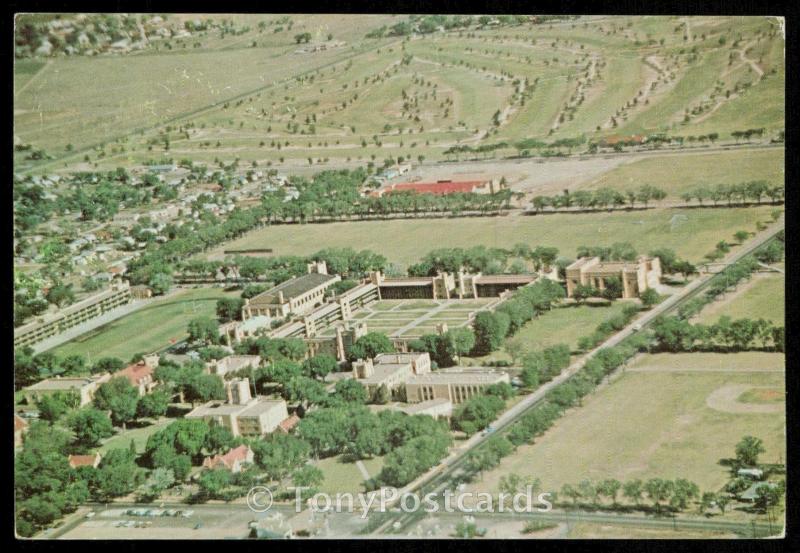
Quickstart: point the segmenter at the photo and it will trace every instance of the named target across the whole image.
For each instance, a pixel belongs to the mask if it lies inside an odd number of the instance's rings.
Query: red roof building
[[[407,191],[422,194],[444,195],[456,193],[492,192],[492,182],[488,180],[454,181],[450,180],[439,180],[435,182],[413,182],[393,184],[376,191],[372,195],[377,197],[395,192],[403,192]]]
[[[92,455],[70,455],[68,460],[71,467],[76,468],[83,466],[90,466],[96,468],[99,464],[101,460],[101,457],[99,453]]]
[[[23,435],[27,430],[30,424],[24,419],[18,415],[14,413],[14,439],[15,447],[20,447],[22,444],[22,439]]]
[[[141,396],[151,391],[155,383],[153,374],[155,369],[141,360],[139,363],[133,364],[115,373],[114,377],[126,377],[132,385],[138,389]]]
[[[245,464],[253,463],[254,457],[253,451],[246,445],[241,445],[230,450],[223,455],[216,455],[212,457],[207,457],[204,461],[202,467],[210,469],[216,469],[223,468],[235,473],[240,472]]]
[[[281,422],[278,426],[278,430],[279,430],[287,434],[299,423],[301,419],[295,414],[293,414]]]

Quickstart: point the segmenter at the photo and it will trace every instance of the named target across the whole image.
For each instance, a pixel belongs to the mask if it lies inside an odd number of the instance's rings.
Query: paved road
[[[601,349],[615,346],[634,333],[639,331],[659,316],[673,309],[680,303],[691,297],[715,276],[712,274],[704,274],[687,285],[676,294],[665,300],[574,362],[555,378],[537,389],[500,416],[492,425],[494,432],[490,434],[476,434],[467,440],[439,464],[401,490],[399,494],[416,491],[424,485],[429,485],[452,474],[456,465],[460,463],[469,452],[484,442],[495,433],[504,429],[520,418],[526,411],[542,401],[548,392],[571,377],[581,369],[589,359]],[[777,222],[758,234],[736,251],[730,253],[722,260],[727,263],[734,263],[750,253],[775,236],[784,226],[783,215]],[[388,521],[375,531],[384,530],[398,519]]]

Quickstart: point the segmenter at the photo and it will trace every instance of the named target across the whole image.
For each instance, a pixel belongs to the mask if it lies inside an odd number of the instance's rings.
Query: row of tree
[[[561,195],[546,196],[542,195],[533,197],[531,205],[536,212],[541,212],[548,208],[557,209],[567,209],[575,207],[582,209],[605,209],[611,207],[617,208],[625,206],[634,207],[637,201],[647,208],[651,201],[660,201],[667,197],[666,191],[651,185],[643,185],[637,190],[628,190],[623,192],[607,187],[602,187],[595,190],[581,190],[571,193],[566,189]]]
[[[782,201],[785,195],[785,189],[783,184],[772,185],[763,179],[733,184],[721,183],[709,186],[703,185],[692,188],[681,194],[681,199],[689,203],[695,200],[701,205],[710,200],[715,206],[724,200],[729,205],[741,204],[754,201],[760,204],[766,195],[774,204]]]
[[[495,311],[482,311],[477,314],[473,322],[473,328],[475,336],[475,342],[472,353],[477,356],[486,355],[500,348],[505,338],[515,333],[527,322],[552,308],[554,304],[562,299],[565,295],[564,289],[560,284],[548,279],[542,279],[534,284],[518,289],[514,296],[500,305]]]
[[[715,323],[707,325],[699,323],[693,324],[684,319],[674,316],[658,317],[651,326],[656,343],[653,349],[672,352],[703,351],[720,351],[731,352],[751,350],[755,348],[783,352],[785,345],[785,330],[783,326],[776,325],[764,319],[743,318],[734,320],[727,316],[723,316]]]

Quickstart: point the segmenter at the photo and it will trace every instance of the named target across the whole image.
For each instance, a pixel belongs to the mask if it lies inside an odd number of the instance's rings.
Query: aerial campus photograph
[[[425,539],[430,540],[711,540],[784,538],[786,525],[785,190],[785,21],[782,17],[693,15],[16,13],[13,20],[13,304],[14,529],[17,540]]]

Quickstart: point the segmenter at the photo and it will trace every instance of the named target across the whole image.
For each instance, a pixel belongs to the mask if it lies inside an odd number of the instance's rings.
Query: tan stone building
[[[130,286],[127,281],[113,282],[108,289],[90,296],[54,313],[47,313],[14,330],[14,347],[16,348],[35,344],[44,340],[62,333],[68,329],[88,321],[105,313],[117,307],[128,304],[132,299]]]
[[[602,262],[599,257],[586,257],[580,258],[566,268],[567,297],[573,297],[575,289],[578,285],[587,285],[599,290],[605,290],[607,279],[613,277],[619,278],[622,284],[623,298],[634,298],[647,289],[657,287],[660,281],[661,274],[660,260],[656,257],[640,256],[635,262],[621,261]]]
[[[186,415],[186,419],[201,419],[209,423],[219,424],[229,429],[234,436],[253,437],[260,437],[275,430],[283,420],[289,417],[285,401],[251,396],[249,383],[248,379],[236,379],[226,382],[227,402],[211,401],[196,408]]]
[[[242,311],[242,317],[244,321],[259,316],[264,316],[270,319],[285,317],[290,314],[298,315],[310,312],[323,303],[325,291],[328,287],[341,280],[340,275],[328,275],[325,261],[308,264],[308,274],[288,280],[246,301]]]
[[[353,377],[368,389],[370,394],[374,394],[382,384],[390,391],[396,390],[409,379],[416,375],[430,374],[431,366],[430,354],[426,353],[411,352],[409,353],[384,353],[377,355],[374,359],[358,360],[353,363]]]
[[[450,418],[453,410],[453,404],[449,399],[439,398],[437,399],[428,400],[418,403],[413,403],[401,411],[410,415],[428,415],[434,418]]]
[[[256,368],[260,366],[261,358],[257,355],[231,355],[221,359],[210,361],[205,366],[208,373],[217,375],[223,377],[228,374],[237,372],[243,369],[250,368]]]
[[[481,393],[488,386],[503,382],[510,382],[508,374],[503,372],[493,371],[483,371],[456,370],[452,371],[440,371],[413,377],[405,382],[406,397],[407,403],[418,403],[438,399],[447,399],[453,404],[459,404]]]
[[[73,395],[77,397],[79,406],[84,406],[91,402],[98,387],[102,384],[109,381],[112,376],[108,373],[91,377],[59,377],[49,378],[27,387],[23,389],[23,393],[28,403],[33,404],[46,395],[65,394]]]

